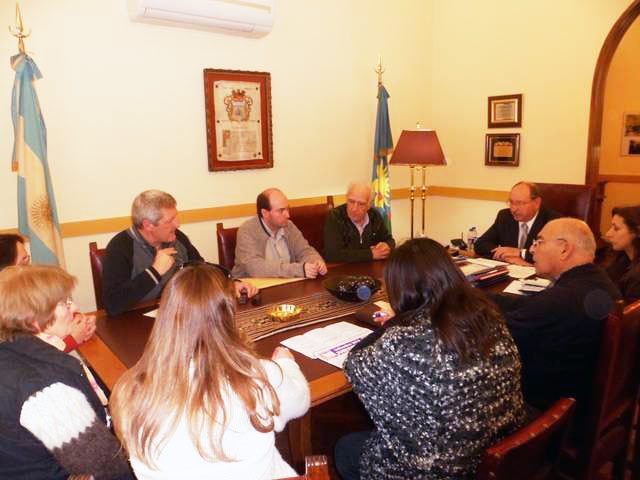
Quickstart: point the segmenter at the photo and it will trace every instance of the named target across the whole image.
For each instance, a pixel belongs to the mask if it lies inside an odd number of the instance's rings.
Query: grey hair
[[[361,182],[353,181],[355,182],[350,182],[348,186],[346,195],[348,196],[354,189],[358,188],[367,189],[369,192],[369,200],[373,199],[372,198],[372,189],[369,183]]]
[[[138,229],[142,228],[144,219],[156,225],[162,217],[162,209],[176,208],[177,202],[173,196],[165,192],[157,190],[148,190],[141,193],[134,199],[131,210],[131,217],[133,225]]]

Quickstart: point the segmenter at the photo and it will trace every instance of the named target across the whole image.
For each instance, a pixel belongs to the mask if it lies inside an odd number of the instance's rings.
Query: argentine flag
[[[28,55],[22,53],[11,57],[11,65],[16,73],[12,94],[12,115],[15,137],[12,168],[18,172],[18,208],[19,230],[21,234],[29,239],[33,263],[57,265],[65,269],[65,262],[59,224],[51,178],[47,160],[46,135],[46,128],[34,86],[34,81],[42,76],[36,64]]]

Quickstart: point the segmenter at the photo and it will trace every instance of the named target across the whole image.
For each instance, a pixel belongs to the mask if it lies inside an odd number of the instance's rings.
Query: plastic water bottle
[[[474,250],[474,245],[476,241],[477,237],[477,230],[475,226],[473,226],[469,228],[467,236],[468,250],[471,252],[475,251]]]

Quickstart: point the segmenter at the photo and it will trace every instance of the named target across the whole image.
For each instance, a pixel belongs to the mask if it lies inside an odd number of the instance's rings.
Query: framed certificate
[[[207,133],[208,171],[220,171],[265,168],[273,168],[270,76],[269,72],[257,72],[209,69],[204,69],[205,108]]]
[[[513,167],[519,165],[519,146],[520,134],[516,133],[512,134],[486,134],[485,149],[485,165],[494,166],[509,166]]]
[[[488,128],[508,128],[521,127],[522,123],[522,94],[517,94],[513,95],[508,95],[488,97]]]

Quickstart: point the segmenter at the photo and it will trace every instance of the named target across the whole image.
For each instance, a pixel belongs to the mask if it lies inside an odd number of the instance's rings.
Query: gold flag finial
[[[382,85],[382,75],[385,71],[386,70],[382,67],[381,56],[382,55],[378,55],[378,63],[375,69],[374,68],[374,72],[378,74],[378,85]]]
[[[20,4],[16,3],[16,24],[15,29],[9,26],[9,30],[12,35],[18,39],[18,46],[19,50],[22,54],[26,54],[25,49],[24,43],[23,39],[29,37],[31,33],[31,28],[26,34],[24,31],[23,21],[19,5]]]

